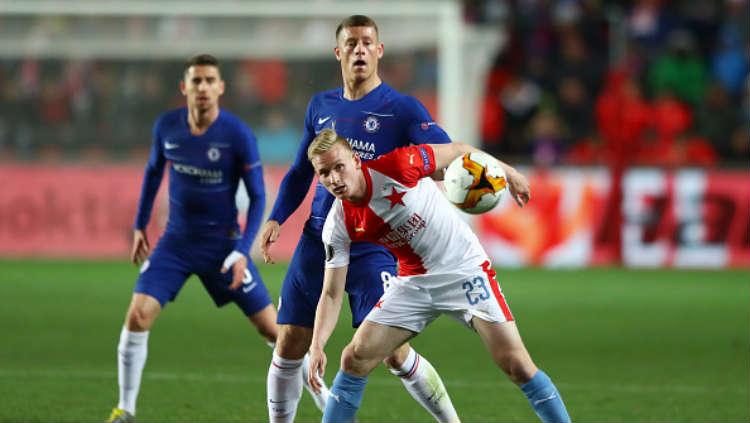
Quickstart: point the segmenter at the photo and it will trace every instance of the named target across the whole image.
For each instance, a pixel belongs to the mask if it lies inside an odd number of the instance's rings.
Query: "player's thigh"
[[[491,354],[494,361],[500,367],[516,382],[529,380],[535,372],[536,368],[524,344],[514,321],[498,322],[490,322],[477,317],[473,317],[472,322],[473,326],[479,335],[488,350]]]
[[[275,343],[278,336],[278,326],[276,322],[277,316],[276,310],[273,304],[269,303],[267,306],[248,317],[250,323],[255,326],[261,336],[271,343]]]
[[[282,285],[278,308],[278,324],[284,324],[312,328],[314,324],[316,307],[322,290],[325,257],[323,245],[319,238],[303,231],[284,279]]]
[[[380,362],[393,353],[396,349],[415,336],[416,333],[405,329],[381,324],[366,320],[357,330],[352,340],[342,355],[342,369],[361,375],[367,374]]]
[[[154,251],[142,265],[134,289],[134,294],[142,294],[152,297],[157,300],[162,309],[169,302],[175,300],[179,292],[192,271],[190,260],[184,246],[178,239],[165,234],[158,243]]]
[[[352,314],[352,327],[359,327],[369,313],[382,297],[385,289],[389,286],[391,279],[395,277],[396,267],[393,257],[388,254],[378,252],[353,258],[349,265],[346,288],[349,295],[349,303]]]
[[[199,265],[201,270],[198,275],[202,283],[216,305],[220,307],[230,302],[234,302],[242,311],[248,317],[255,315],[268,307],[272,302],[267,289],[261,278],[260,274],[252,261],[247,263],[247,267],[241,286],[235,290],[228,288],[231,284],[233,276],[231,271],[220,273],[223,260],[233,247],[231,242],[228,247],[213,255],[212,259],[208,259]]]

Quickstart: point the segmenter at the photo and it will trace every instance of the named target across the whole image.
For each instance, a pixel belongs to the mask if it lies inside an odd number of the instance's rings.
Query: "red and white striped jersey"
[[[321,235],[326,247],[326,268],[342,267],[349,264],[349,249],[352,242],[368,241],[385,246],[398,258],[399,276],[451,274],[473,271],[488,259],[475,234],[461,218],[456,209],[445,197],[432,179],[427,177],[435,171],[435,159],[433,149],[427,145],[417,145],[398,149],[362,165],[367,187],[366,198],[360,205],[336,199],[329,212]]]

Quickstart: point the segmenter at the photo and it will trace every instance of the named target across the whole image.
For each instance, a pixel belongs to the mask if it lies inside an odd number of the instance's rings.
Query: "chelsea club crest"
[[[363,124],[366,131],[372,133],[377,132],[380,126],[380,123],[377,117],[370,115],[365,120]]]
[[[221,155],[220,152],[218,148],[213,147],[207,150],[207,155],[208,159],[213,162],[218,161]]]

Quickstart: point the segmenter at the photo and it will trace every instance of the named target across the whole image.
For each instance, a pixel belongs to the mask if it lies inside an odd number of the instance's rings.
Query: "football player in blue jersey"
[[[265,195],[262,170],[256,139],[251,130],[237,117],[219,107],[219,99],[225,89],[217,59],[209,55],[198,55],[187,61],[180,88],[188,106],[164,113],[155,121],[150,158],[146,166],[135,223],[131,259],[134,264],[141,264],[139,275],[121,333],[118,348],[119,401],[108,421],[121,422],[134,421],[136,402],[147,354],[147,343],[150,329],[166,304],[174,300],[190,274],[196,274],[218,307],[234,301],[269,344],[273,344],[277,337],[276,310],[255,266],[248,259],[249,250],[260,225],[265,205]],[[169,216],[165,232],[152,253],[145,231],[156,195],[164,173],[165,164],[169,166]],[[244,234],[238,225],[235,195],[241,179],[250,199]]]
[[[343,20],[336,30],[335,56],[341,67],[343,87],[319,93],[310,100],[304,124],[304,134],[293,164],[281,183],[279,194],[271,214],[261,232],[260,244],[266,262],[271,262],[270,245],[278,239],[281,224],[300,206],[314,178],[314,170],[307,158],[307,147],[323,128],[333,128],[345,137],[362,160],[371,160],[396,148],[413,144],[450,142],[448,135],[434,122],[427,111],[417,99],[399,93],[383,82],[378,75],[378,63],[384,52],[384,45],[379,41],[377,24],[370,18],[362,15],[354,15]],[[307,369],[303,362],[311,343],[316,306],[322,290],[325,255],[321,235],[322,227],[334,197],[319,183],[316,187],[310,216],[305,225],[282,286],[278,317],[279,335],[267,379],[269,417],[271,422],[292,422],[295,415]],[[354,327],[358,327],[381,296],[391,276],[396,274],[396,262],[392,254],[382,247],[367,243],[352,245],[350,270],[346,284]],[[430,363],[414,351],[407,343],[385,360],[391,372],[399,377],[409,392],[437,421],[446,422],[458,421],[457,415],[440,377]]]

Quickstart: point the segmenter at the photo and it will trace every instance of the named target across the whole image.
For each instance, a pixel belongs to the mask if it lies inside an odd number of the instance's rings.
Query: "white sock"
[[[136,401],[141,383],[142,373],[147,357],[147,345],[149,332],[132,332],[123,327],[118,346],[118,367],[119,401],[117,407],[135,415]]]
[[[400,369],[389,369],[394,375],[399,376],[406,389],[416,401],[426,409],[439,423],[451,423],[460,422],[449,396],[439,375],[432,365],[412,348]]]
[[[296,414],[297,408],[302,392],[302,369],[303,359],[293,360],[285,359],[279,356],[274,352],[268,373],[267,382],[267,401],[270,423],[284,423],[293,422]]]
[[[322,412],[324,411],[330,394],[330,392],[325,383],[318,375],[317,379],[321,385],[320,393],[315,393],[310,385],[308,381],[309,367],[309,353],[304,355],[302,367],[303,371],[302,372],[303,384],[307,391],[312,397],[317,408]]]
[[[302,377],[303,385],[311,396],[317,408],[322,412],[324,411],[330,392],[324,381],[320,378],[318,378],[321,385],[321,393],[315,393],[308,382],[309,354],[304,354],[302,366]],[[275,342],[267,341],[266,343],[271,349],[275,349]]]

